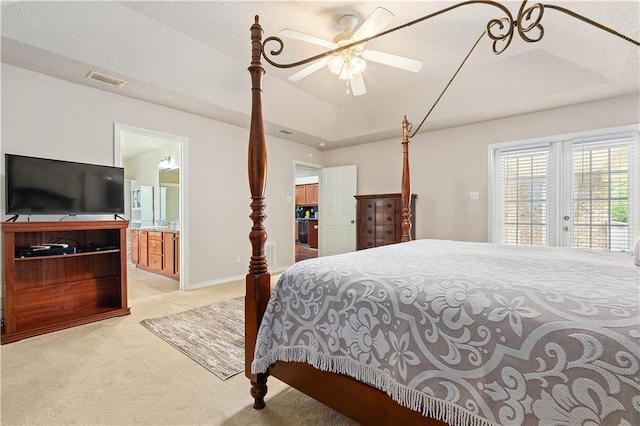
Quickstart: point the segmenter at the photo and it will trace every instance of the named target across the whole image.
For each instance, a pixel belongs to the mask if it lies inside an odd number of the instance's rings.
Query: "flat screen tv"
[[[6,215],[43,215],[118,214],[124,213],[124,169],[120,167],[98,165],[9,154],[5,154],[6,185],[5,189]]]

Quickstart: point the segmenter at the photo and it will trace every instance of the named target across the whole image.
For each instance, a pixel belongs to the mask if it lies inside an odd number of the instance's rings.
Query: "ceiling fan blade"
[[[336,48],[336,44],[331,41],[326,40],[307,34],[294,30],[287,28],[280,31],[279,35],[287,37],[306,42],[317,45],[330,49]]]
[[[329,57],[325,57],[315,62],[287,78],[291,81],[298,81],[305,77],[322,68],[326,66],[329,60]]]
[[[364,80],[362,74],[358,74],[358,75],[351,79],[349,82],[351,89],[352,92],[354,96],[358,96],[366,94],[367,92]]]
[[[366,60],[402,69],[407,71],[416,72],[420,71],[423,65],[422,61],[378,51],[366,49],[362,52],[362,57]]]
[[[392,22],[395,17],[393,13],[388,10],[378,6],[374,11],[362,24],[354,33],[352,37],[353,40],[360,40],[374,35],[378,33]]]

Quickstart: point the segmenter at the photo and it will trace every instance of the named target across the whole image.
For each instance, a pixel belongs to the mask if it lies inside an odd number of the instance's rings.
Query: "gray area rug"
[[[237,298],[157,318],[147,319],[140,322],[145,327],[213,373],[223,380],[233,376],[244,370],[244,307],[243,298]]]

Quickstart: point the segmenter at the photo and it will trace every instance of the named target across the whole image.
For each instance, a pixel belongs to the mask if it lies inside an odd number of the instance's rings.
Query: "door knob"
[[[350,223],[353,224],[356,222],[353,220],[351,220]]]

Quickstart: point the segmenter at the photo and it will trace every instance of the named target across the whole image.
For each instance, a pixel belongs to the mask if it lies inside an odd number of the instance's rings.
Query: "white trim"
[[[632,131],[640,132],[640,123],[632,124],[620,126],[605,128],[562,134],[544,136],[527,139],[500,142],[489,144],[489,150],[506,147],[533,144],[557,142],[557,141],[585,137],[592,137],[597,134],[615,133],[634,132]]]
[[[630,229],[631,235],[631,240],[632,244],[640,235],[640,136],[636,135],[633,145],[633,149],[632,153],[633,157],[632,162],[635,166],[631,171],[631,181],[637,184],[636,191],[631,191],[629,195],[630,199],[629,200],[629,216],[634,217],[635,221],[631,222],[635,225]]]
[[[572,215],[566,212],[565,207],[562,202],[563,187],[564,183],[562,170],[564,163],[565,154],[562,149],[562,145],[553,142],[550,146],[550,193],[548,197],[548,202],[550,203],[548,223],[548,246],[561,246],[563,239],[563,232],[562,227],[566,225],[572,227],[572,222],[567,224],[562,218],[566,213],[570,216],[570,221],[572,221]]]
[[[189,234],[188,208],[189,202],[189,198],[188,169],[188,138],[168,133],[131,126],[118,123],[114,123],[114,165],[121,166],[121,134],[126,133],[157,138],[180,143],[180,183],[181,187],[180,196],[180,267],[180,277],[179,284],[182,291],[191,289],[189,282],[189,252],[188,248]]]
[[[496,198],[499,193],[495,176],[497,160],[496,156],[498,155],[499,149],[497,148],[493,148],[490,144],[488,152],[488,173],[489,179],[488,186],[488,239],[490,243],[502,243],[499,221],[496,212]]]
[[[214,280],[191,284],[187,290],[188,291],[196,290],[219,285],[232,283],[239,281],[244,281],[247,275],[236,275],[222,278]],[[289,266],[285,266],[281,267],[278,267],[271,270],[269,272],[272,277],[281,273],[285,271]]]

